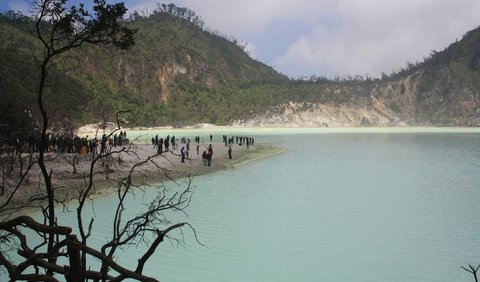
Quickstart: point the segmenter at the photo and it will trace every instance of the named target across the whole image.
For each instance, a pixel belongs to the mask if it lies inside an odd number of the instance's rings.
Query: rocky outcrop
[[[407,126],[407,123],[401,120],[396,113],[386,107],[376,99],[372,97],[372,104],[367,106],[351,105],[340,104],[342,105],[312,103],[308,102],[298,103],[291,102],[268,109],[264,113],[257,115],[250,119],[232,121],[231,126],[269,127],[351,127],[374,126]]]
[[[170,62],[165,64],[161,69],[157,69],[155,74],[161,86],[162,91],[160,96],[163,103],[169,100],[171,95],[171,86],[174,82],[175,77],[179,74],[183,74],[187,73],[187,67],[186,67],[175,62]]]

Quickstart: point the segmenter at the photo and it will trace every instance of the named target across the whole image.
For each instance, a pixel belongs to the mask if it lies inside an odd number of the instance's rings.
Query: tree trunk
[[[81,261],[80,250],[77,246],[79,243],[75,235],[69,235],[67,242],[67,250],[69,258],[69,265],[70,269],[68,273],[65,275],[67,282],[80,282],[84,281],[84,275],[82,266]]]

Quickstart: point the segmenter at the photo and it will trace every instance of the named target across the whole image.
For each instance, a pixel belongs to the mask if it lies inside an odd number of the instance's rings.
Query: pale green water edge
[[[185,128],[164,129],[153,128],[145,129],[126,129],[130,138],[140,138],[140,141],[147,137],[151,137],[151,135],[159,134],[159,136],[174,135],[177,137],[188,136],[195,136],[197,135],[206,136],[210,134],[217,135],[228,134],[232,135],[239,134],[257,135],[292,134],[302,134],[317,133],[321,134],[342,133],[480,133],[480,128],[472,127],[361,127],[315,128],[291,128],[245,127],[240,127],[216,126],[216,127],[196,129],[198,128],[184,129]]]
[[[275,129],[213,128],[198,130],[198,134],[246,134],[289,150],[284,154],[256,162],[236,170],[199,177],[197,194],[189,212],[189,222],[193,223],[208,249],[196,246],[192,239],[186,248],[163,246],[166,250],[152,261],[152,271],[165,281],[423,281],[473,281],[472,277],[459,266],[480,263],[480,132],[477,128],[314,128]]]
[[[192,233],[185,229],[185,246],[165,242],[145,267],[146,273],[166,282],[187,281],[224,281],[228,282],[257,281],[472,281],[472,276],[461,269],[461,265],[480,264],[480,128],[300,128],[280,129],[250,128],[208,128],[204,129],[173,129],[137,131],[127,130],[129,138],[140,136],[147,142],[152,135],[203,136],[214,135],[214,141],[219,142],[222,134],[254,136],[257,141],[285,149],[284,153],[251,162],[233,169],[196,177],[194,183],[196,190],[186,215],[167,215],[175,222],[187,221],[194,226],[201,241],[207,248],[197,244]],[[99,199],[95,210],[97,227],[91,239],[101,241],[111,233],[108,219],[115,203],[113,196]],[[116,258],[122,263],[133,266],[142,250],[141,245]],[[61,221],[67,222],[74,219],[74,215],[66,215]],[[130,209],[141,205],[133,204]]]

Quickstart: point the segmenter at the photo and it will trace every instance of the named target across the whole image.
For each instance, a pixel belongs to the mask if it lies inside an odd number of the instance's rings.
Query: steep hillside
[[[252,59],[234,42],[212,32],[205,31],[193,18],[179,17],[175,8],[166,12],[157,11],[148,17],[138,16],[126,22],[127,26],[138,29],[135,47],[127,51],[120,51],[108,46],[85,46],[69,53],[52,67],[48,92],[53,94],[51,99],[47,99],[50,112],[57,112],[57,124],[65,125],[66,118],[71,122],[72,126],[100,120],[113,120],[117,111],[132,110],[129,120],[136,125],[182,125],[203,122],[226,124],[235,117],[245,117],[271,103],[275,84],[287,82],[287,78],[271,68]],[[29,109],[36,116],[35,95],[38,65],[43,50],[34,35],[31,20],[20,15],[3,15],[0,19],[0,33],[2,40],[0,44],[0,73],[2,77],[0,89],[3,100],[0,110],[11,110],[14,115]],[[7,119],[3,124],[12,124]]]
[[[353,80],[346,81],[296,82],[296,86],[289,90],[290,103],[270,107],[267,111],[256,114],[249,118],[235,120],[235,124],[270,126],[433,126],[480,126],[480,27],[465,34],[462,40],[456,42],[441,52],[434,52],[424,61],[390,76],[381,79]]]
[[[10,134],[17,131],[29,130],[38,125],[36,121],[38,116],[36,102],[36,91],[39,68],[39,60],[41,53],[40,44],[31,34],[31,24],[30,19],[21,17],[12,19],[12,22],[8,22],[0,16],[0,64],[0,112],[0,137]],[[54,66],[46,82],[47,86],[45,95],[48,109],[57,122],[67,127],[72,126],[79,121],[86,120],[84,108],[91,98],[91,94],[82,83]]]
[[[462,40],[454,43],[441,52],[433,52],[429,58],[416,66],[409,69],[386,81],[383,86],[375,89],[384,103],[397,111],[405,119],[409,120],[413,123],[430,123],[434,125],[463,126],[478,126],[480,119],[480,67],[479,63],[480,49],[480,27],[465,34]]]
[[[129,120],[132,126],[186,125],[201,123],[270,126],[397,126],[420,125],[451,126],[479,126],[480,119],[480,29],[471,30],[462,39],[440,52],[433,52],[428,59],[390,76],[385,76],[381,79],[365,79],[302,81],[288,79],[271,68],[250,58],[234,40],[204,29],[202,21],[187,9],[171,6],[145,17],[136,14],[124,24],[138,29],[135,46],[127,51],[120,51],[108,46],[85,46],[70,53],[54,64],[50,70],[46,101],[49,112],[53,114],[52,122],[59,127],[73,127],[92,122],[114,120],[116,111],[131,110]],[[36,115],[36,89],[39,60],[43,53],[41,46],[34,35],[31,20],[21,15],[0,15],[0,96],[0,110],[3,114],[0,121],[0,136],[10,134],[27,123],[35,127]]]

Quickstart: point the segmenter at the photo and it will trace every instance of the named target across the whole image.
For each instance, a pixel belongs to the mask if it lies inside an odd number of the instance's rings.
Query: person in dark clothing
[[[154,146],[155,149],[157,147],[159,143],[159,139],[158,134],[153,138],[152,137],[152,142]]]
[[[229,159],[232,159],[232,150],[231,146],[229,146],[228,153]]]
[[[169,135],[165,138],[164,142],[165,150],[165,152],[168,152],[169,148],[169,146],[170,136]]]
[[[202,154],[202,158],[204,166],[206,166],[207,162],[207,153],[205,150]]]
[[[171,142],[173,150],[175,150],[176,149],[175,136],[172,136],[170,142],[171,140],[170,144]]]
[[[101,141],[101,145],[100,154],[104,154],[106,150],[106,146],[107,138],[106,134],[103,134],[102,137]]]
[[[208,166],[211,166],[212,159],[213,153],[213,149],[211,144],[210,144],[207,151],[207,162]]]
[[[158,154],[162,154],[163,152],[163,138],[160,138],[158,142],[157,143],[157,152]]]
[[[181,162],[184,163],[185,161],[185,147],[182,146],[180,153],[181,153]]]

